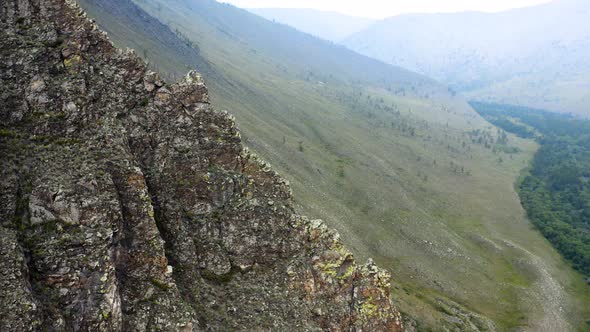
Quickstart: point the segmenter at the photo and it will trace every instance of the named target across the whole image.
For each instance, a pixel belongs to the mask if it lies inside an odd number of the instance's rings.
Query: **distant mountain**
[[[548,4],[493,14],[470,12],[451,14],[422,14],[397,16],[379,22],[366,29],[347,38],[343,43],[350,48],[378,59],[416,71],[446,83],[469,97],[484,100],[546,108],[559,111],[590,115],[590,2],[585,0],[560,0]]]
[[[308,33],[326,40],[337,42],[352,34],[360,31],[371,25],[375,20],[346,15],[334,12],[321,11],[310,9],[296,9],[274,8],[261,8],[259,9],[247,9],[251,12],[270,20],[285,24],[304,32]]]

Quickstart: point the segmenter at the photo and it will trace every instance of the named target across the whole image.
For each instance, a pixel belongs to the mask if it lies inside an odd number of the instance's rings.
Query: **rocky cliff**
[[[153,331],[260,330],[401,331],[401,317],[389,298],[389,275],[370,263],[359,267],[337,237],[320,222],[299,216],[292,209],[290,187],[270,167],[243,148],[233,117],[210,108],[207,89],[198,73],[190,72],[182,82],[168,86],[132,52],[118,51],[72,0],[1,0],[0,5],[0,271],[0,331]]]

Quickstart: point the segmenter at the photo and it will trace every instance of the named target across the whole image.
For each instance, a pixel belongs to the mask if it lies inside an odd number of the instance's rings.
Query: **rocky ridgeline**
[[[210,108],[207,89],[198,73],[190,72],[182,82],[168,86],[133,53],[117,50],[72,0],[4,0],[0,2],[0,306],[0,331],[150,331],[263,330],[400,331],[401,317],[390,301],[389,275],[371,263],[359,267],[334,233],[320,221],[311,221],[294,213],[288,183],[243,147],[232,116]]]

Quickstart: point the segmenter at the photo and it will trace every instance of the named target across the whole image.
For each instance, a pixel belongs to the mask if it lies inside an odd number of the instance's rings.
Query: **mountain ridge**
[[[3,272],[0,291],[0,328],[11,331],[76,330],[107,331],[194,331],[227,329],[376,330],[401,331],[401,316],[390,300],[388,273],[377,268],[371,261],[360,267],[339,240],[339,236],[320,221],[299,216],[293,210],[289,186],[269,165],[244,149],[233,116],[210,108],[208,92],[199,73],[192,71],[176,84],[166,84],[133,53],[119,51],[72,0],[9,1],[0,4],[1,79],[4,87],[1,97],[0,150],[1,154],[0,262]]]

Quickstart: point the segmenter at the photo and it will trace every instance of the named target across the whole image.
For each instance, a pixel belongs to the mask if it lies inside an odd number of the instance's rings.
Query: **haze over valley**
[[[346,37],[329,39],[368,56],[421,73],[448,85],[454,90],[463,94],[466,98],[541,108],[587,116],[590,103],[590,12],[590,2],[582,0],[558,0],[536,6],[509,10],[497,13],[469,12],[434,14],[406,14],[378,20],[366,28],[360,28]],[[317,25],[315,30],[310,22],[329,22],[319,11],[305,19],[297,9],[264,9],[253,12],[322,37],[322,27]],[[329,20],[335,21],[332,13]],[[359,25],[351,24],[351,29]]]

